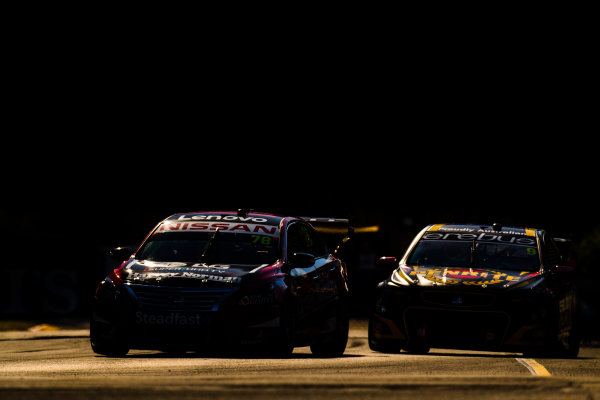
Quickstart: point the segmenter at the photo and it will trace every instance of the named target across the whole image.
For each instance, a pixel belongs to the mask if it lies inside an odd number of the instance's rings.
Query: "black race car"
[[[90,338],[93,351],[100,354],[115,356],[125,355],[130,349],[155,349],[169,351],[243,350],[248,349],[274,352],[281,355],[290,354],[294,347],[309,346],[314,354],[322,356],[338,356],[344,353],[348,337],[347,282],[346,265],[336,256],[329,253],[324,243],[311,224],[301,218],[259,213],[240,212],[202,212],[175,214],[159,223],[133,254],[122,248],[114,249],[112,255],[124,263],[99,284],[95,293],[90,328]]]
[[[393,270],[389,278],[378,285],[374,309],[369,321],[369,345],[372,350],[384,352],[397,352],[403,349],[408,352],[425,353],[432,347],[478,350],[522,352],[528,355],[576,357],[579,351],[578,300],[572,268],[562,267],[559,252],[552,238],[544,230],[507,227],[497,225],[440,224],[427,226],[416,237],[401,260],[386,256],[378,260],[381,266],[389,265]]]

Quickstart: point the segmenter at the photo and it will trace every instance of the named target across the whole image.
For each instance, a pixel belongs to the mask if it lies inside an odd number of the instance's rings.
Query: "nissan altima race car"
[[[369,321],[369,344],[372,351],[395,352],[402,350],[425,354],[431,347],[496,351],[512,351],[539,356],[576,357],[579,351],[578,300],[571,267],[562,267],[559,252],[552,238],[543,230],[506,227],[495,224],[491,226],[447,224],[426,226],[416,237],[401,260],[390,257],[380,258],[380,265],[389,265],[394,270],[389,277],[378,285],[374,309]]]
[[[95,295],[90,326],[90,339],[93,352],[113,356],[125,355],[131,349],[155,349],[169,351],[206,351],[211,349],[234,350],[254,349],[283,355],[291,353],[294,347],[309,346],[313,354],[323,356],[338,356],[344,353],[348,335],[347,295],[348,291],[346,265],[335,254],[330,254],[312,225],[302,218],[241,211],[235,212],[202,212],[175,214],[159,223],[132,254],[121,248],[113,250],[113,256],[123,262],[98,285]]]

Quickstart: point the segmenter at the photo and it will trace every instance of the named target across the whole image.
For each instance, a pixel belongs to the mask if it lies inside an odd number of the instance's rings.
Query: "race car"
[[[576,357],[579,351],[580,333],[578,327],[578,296],[573,280],[574,270],[569,267],[562,267],[559,252],[552,238],[546,231],[539,229],[504,227],[500,225],[438,224],[425,227],[415,238],[402,258],[382,257],[378,266],[387,266],[394,270],[390,276],[378,285],[373,311],[369,319],[368,342],[373,351],[427,353],[432,347],[474,350],[520,352],[534,356]]]
[[[168,351],[239,351],[250,350],[288,356],[295,347],[309,346],[313,354],[321,356],[341,356],[347,344],[349,323],[347,305],[348,290],[346,265],[338,256],[329,252],[321,237],[305,218],[240,211],[236,212],[196,212],[171,215],[156,226],[133,253],[123,248],[113,249],[112,256],[123,263],[99,284],[94,296],[90,326],[90,343],[95,353],[111,356],[124,356],[131,349],[154,349]],[[314,219],[322,222],[330,219]]]

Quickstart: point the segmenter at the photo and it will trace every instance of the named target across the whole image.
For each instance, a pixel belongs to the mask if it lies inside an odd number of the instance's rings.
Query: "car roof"
[[[259,223],[269,225],[279,225],[282,219],[288,218],[285,216],[276,214],[259,212],[248,212],[244,210],[237,211],[200,211],[180,213],[174,214],[165,219],[165,221],[207,221],[242,222]]]
[[[499,224],[486,225],[472,224],[459,224],[454,223],[450,224],[440,224],[430,225],[426,230],[427,232],[436,231],[442,232],[482,233],[493,233],[511,235],[536,236],[539,230],[534,228],[517,227],[509,226],[503,226]]]

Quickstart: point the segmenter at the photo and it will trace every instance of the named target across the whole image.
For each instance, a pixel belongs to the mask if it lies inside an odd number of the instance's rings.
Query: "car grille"
[[[504,340],[510,321],[508,314],[498,311],[457,311],[437,309],[432,309],[415,307],[406,309],[404,316],[407,331],[411,340],[420,336],[426,336],[425,340],[433,345],[452,344],[462,347],[473,348],[480,346],[489,347],[499,346]]]
[[[226,298],[236,290],[236,288],[206,288],[198,289],[166,287],[161,287],[132,284],[128,286],[133,292],[141,309],[148,311],[161,311],[192,312],[209,311],[213,310]]]
[[[483,307],[491,305],[495,299],[495,294],[468,293],[464,292],[454,292],[433,291],[429,292],[422,292],[422,300],[431,304],[458,307]]]

